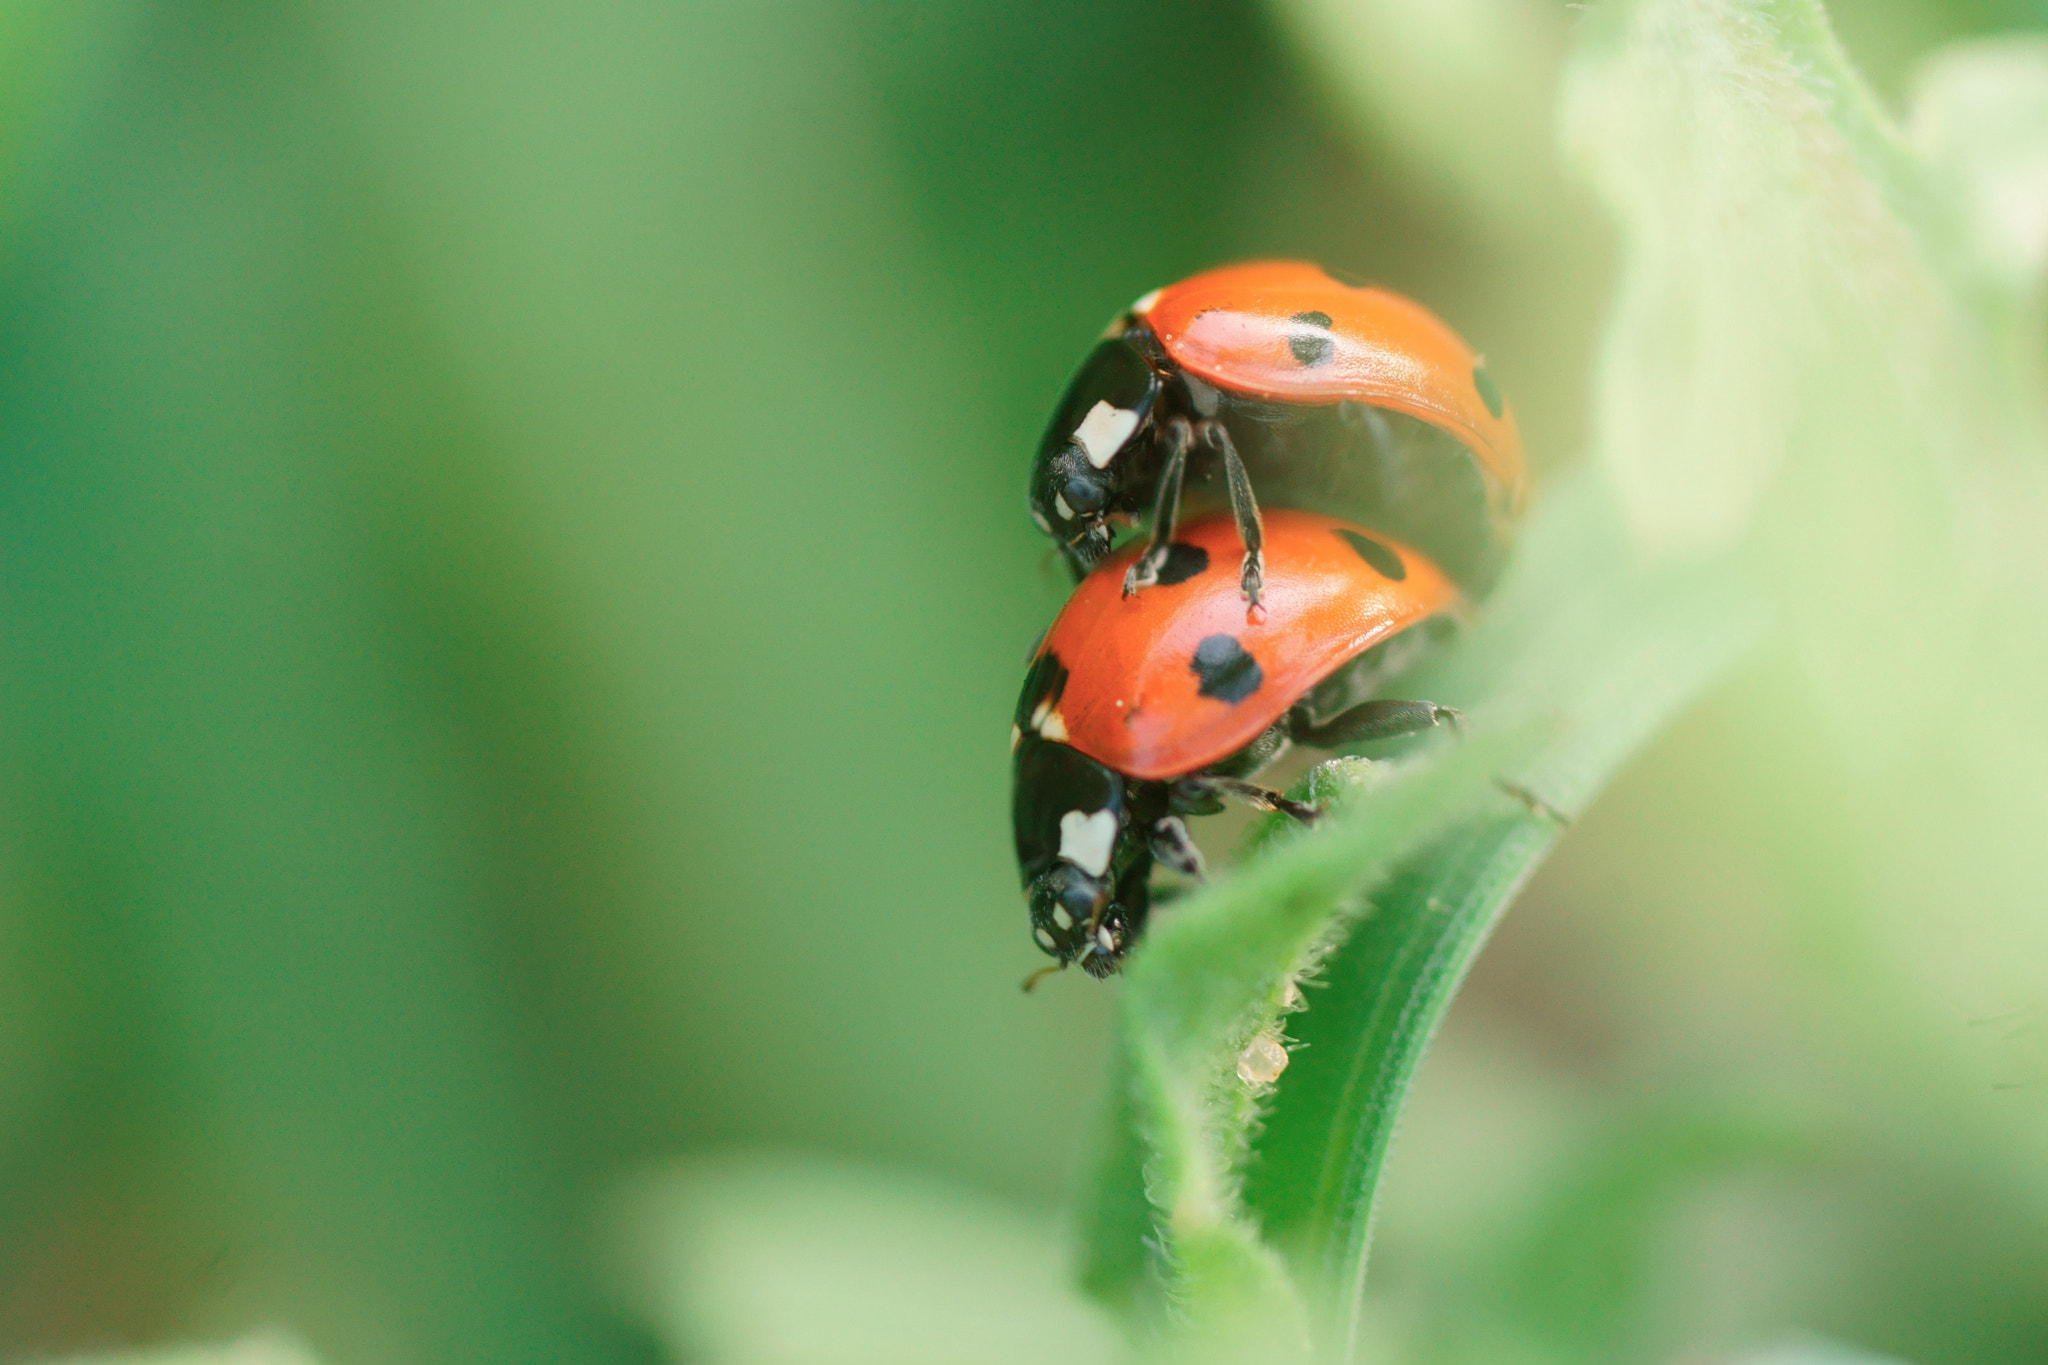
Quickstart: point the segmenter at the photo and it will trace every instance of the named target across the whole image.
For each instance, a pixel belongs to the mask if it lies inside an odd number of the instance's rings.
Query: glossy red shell
[[[1222,388],[1275,400],[1324,405],[1349,400],[1402,412],[1449,432],[1470,450],[1509,508],[1521,506],[1526,478],[1521,443],[1512,410],[1492,391],[1499,415],[1490,410],[1478,374],[1480,360],[1456,333],[1424,307],[1389,291],[1343,285],[1312,264],[1276,261],[1240,264],[1198,274],[1141,299],[1132,312],[1148,324],[1166,352],[1183,369]],[[1298,345],[1319,343],[1321,331],[1305,333],[1301,318],[1309,313],[1325,316],[1331,346],[1306,364],[1296,352]]]
[[[1418,552],[1337,518],[1276,508],[1264,513],[1265,575],[1261,609],[1249,613],[1238,586],[1242,547],[1229,514],[1216,514],[1182,526],[1176,541],[1207,551],[1207,568],[1182,582],[1153,585],[1126,599],[1121,592],[1125,569],[1143,546],[1137,543],[1109,560],[1080,584],[1040,645],[1068,669],[1068,679],[1039,730],[1122,773],[1141,779],[1169,779],[1201,770],[1246,746],[1337,667],[1381,641],[1459,605],[1460,595],[1446,575]],[[1258,664],[1259,684],[1237,702],[1204,695],[1193,660],[1205,639],[1229,635]],[[1398,581],[1377,571],[1345,533],[1368,537],[1400,558],[1406,575]]]

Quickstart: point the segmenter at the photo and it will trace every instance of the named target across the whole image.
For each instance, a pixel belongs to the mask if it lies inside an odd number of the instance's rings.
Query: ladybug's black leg
[[[1456,710],[1426,701],[1375,700],[1365,702],[1342,713],[1320,726],[1296,728],[1292,737],[1298,742],[1317,748],[1332,748],[1340,745],[1394,737],[1423,731],[1446,723],[1455,728],[1462,724],[1462,716]]]
[[[1224,796],[1234,797],[1259,810],[1284,814],[1304,824],[1314,824],[1321,814],[1315,805],[1295,801],[1279,793],[1239,779],[1208,774],[1198,774],[1173,781],[1169,798],[1175,810],[1191,813],[1209,813],[1217,809],[1217,798]]]
[[[1250,480],[1226,428],[1219,420],[1209,419],[1201,424],[1200,434],[1222,457],[1229,497],[1237,529],[1245,550],[1241,574],[1241,592],[1248,604],[1258,606],[1263,584],[1262,523]]]
[[[1186,460],[1192,441],[1192,430],[1186,417],[1175,417],[1165,424],[1164,441],[1166,453],[1160,476],[1152,524],[1151,540],[1146,550],[1128,569],[1123,583],[1123,595],[1127,597],[1144,588],[1154,585],[1168,558],[1176,526]]]
[[[1150,842],[1151,850],[1158,861],[1186,876],[1199,880],[1206,876],[1203,857],[1191,838],[1182,819],[1177,815],[1168,815],[1156,821],[1152,828]]]

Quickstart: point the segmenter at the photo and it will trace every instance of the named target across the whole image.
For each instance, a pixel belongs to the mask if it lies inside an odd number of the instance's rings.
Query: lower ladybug
[[[1321,748],[1424,730],[1455,718],[1455,712],[1431,702],[1375,699],[1375,693],[1433,639],[1453,628],[1464,601],[1458,588],[1428,557],[1383,535],[1333,517],[1293,510],[1266,513],[1264,611],[1248,621],[1240,595],[1237,528],[1227,512],[1182,525],[1148,591],[1126,596],[1122,579],[1144,547],[1131,546],[1083,580],[1044,638],[1028,671],[1012,729],[1015,843],[1035,939],[1042,951],[1099,977],[1115,971],[1146,922],[1154,862],[1199,877],[1203,864],[1182,817],[1217,812],[1227,797],[1310,821],[1316,811],[1247,780],[1296,742]]]
[[[1240,591],[1254,606],[1261,600],[1265,546],[1258,499],[1364,520],[1427,553],[1470,593],[1485,593],[1500,569],[1525,496],[1524,462],[1515,418],[1481,360],[1445,323],[1419,304],[1387,291],[1344,284],[1314,265],[1286,260],[1224,266],[1147,293],[1118,318],[1071,379],[1038,446],[1028,489],[1030,512],[1040,529],[1057,540],[1077,573],[1085,573],[1109,553],[1116,527],[1151,517],[1148,550],[1126,564],[1125,591],[1147,589],[1165,568],[1185,492],[1194,510],[1225,505],[1232,509],[1242,550]]]

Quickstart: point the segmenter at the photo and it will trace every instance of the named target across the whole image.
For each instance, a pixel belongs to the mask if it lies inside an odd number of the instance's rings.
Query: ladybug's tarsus
[[[1154,822],[1150,838],[1150,848],[1154,857],[1170,868],[1195,880],[1202,880],[1206,874],[1204,859],[1199,849],[1193,842],[1183,820],[1177,815],[1168,815]]]

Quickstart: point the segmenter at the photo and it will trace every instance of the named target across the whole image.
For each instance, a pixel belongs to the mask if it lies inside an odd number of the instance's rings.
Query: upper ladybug
[[[1478,357],[1438,317],[1397,294],[1339,283],[1316,266],[1297,262],[1258,262],[1225,267],[1152,291],[1117,319],[1071,380],[1037,452],[1028,493],[1034,521],[1059,541],[1077,573],[1089,570],[1109,552],[1115,526],[1151,513],[1150,547],[1126,571],[1126,593],[1157,582],[1185,496],[1213,505],[1228,502],[1244,547],[1241,593],[1256,605],[1263,576],[1260,521],[1253,485],[1270,501],[1371,523],[1429,555],[1471,594],[1485,593],[1497,576],[1526,493],[1523,457],[1514,417]]]

